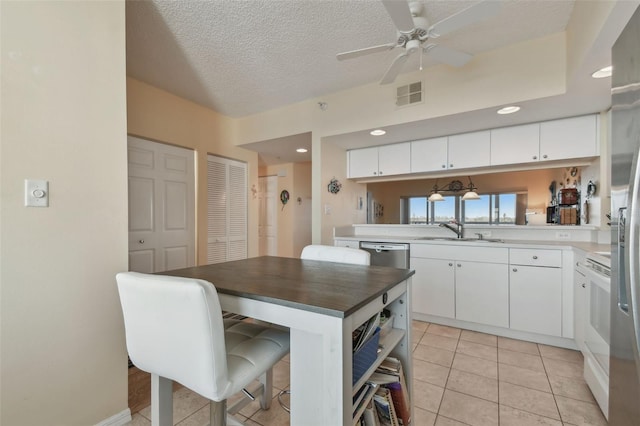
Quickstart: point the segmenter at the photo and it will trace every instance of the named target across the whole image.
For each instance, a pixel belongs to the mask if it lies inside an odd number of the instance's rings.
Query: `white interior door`
[[[259,177],[259,254],[262,255],[278,256],[277,223],[277,176]]]
[[[128,189],[129,211],[129,270],[138,272],[151,273],[187,267],[195,265],[195,194],[194,151],[128,136]]]

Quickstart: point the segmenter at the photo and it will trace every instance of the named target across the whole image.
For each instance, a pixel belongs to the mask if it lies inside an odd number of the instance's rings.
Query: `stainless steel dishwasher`
[[[369,252],[371,256],[370,261],[370,265],[381,266],[386,266],[398,268],[407,269],[410,267],[409,262],[410,245],[403,243],[392,243],[370,242],[362,241],[360,244],[360,248]]]

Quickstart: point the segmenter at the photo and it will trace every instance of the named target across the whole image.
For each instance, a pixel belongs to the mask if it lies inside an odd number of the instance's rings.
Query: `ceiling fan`
[[[423,16],[424,6],[421,1],[391,0],[381,0],[397,29],[398,37],[397,41],[391,43],[350,51],[337,54],[337,60],[343,60],[350,59],[374,53],[400,48],[402,52],[393,61],[385,73],[379,84],[389,84],[393,82],[411,54],[417,51],[429,55],[436,61],[458,67],[465,65],[472,58],[471,54],[454,50],[434,43],[434,39],[495,15],[501,7],[500,2],[492,0],[486,0],[471,6],[440,21],[430,26],[428,20]]]

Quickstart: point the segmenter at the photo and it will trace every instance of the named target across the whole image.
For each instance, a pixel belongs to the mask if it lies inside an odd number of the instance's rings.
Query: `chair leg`
[[[273,370],[269,369],[261,376],[259,380],[263,386],[263,390],[262,394],[260,398],[260,405],[263,410],[269,410],[273,396]]]
[[[173,388],[172,380],[155,374],[151,374],[151,406],[152,426],[173,426],[173,408],[172,404]]]
[[[210,426],[226,426],[227,423],[226,400],[218,402],[214,401],[210,401]]]

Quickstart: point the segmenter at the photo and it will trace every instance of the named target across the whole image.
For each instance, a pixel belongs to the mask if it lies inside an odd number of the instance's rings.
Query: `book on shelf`
[[[365,426],[380,426],[380,422],[374,404],[373,399],[371,399],[365,409],[363,416]]]
[[[353,398],[353,406],[352,415],[355,416],[362,407],[369,399],[370,401],[370,396],[375,392],[378,387],[378,385],[374,383],[367,382],[361,387]]]
[[[379,372],[377,369],[374,373],[373,372],[367,380],[371,382],[380,385],[385,385],[396,382],[399,382],[400,378],[396,375]]]
[[[374,402],[381,426],[399,426],[398,418],[391,397],[389,389],[382,387],[376,391],[373,397]]]

